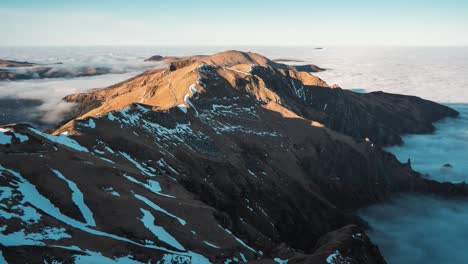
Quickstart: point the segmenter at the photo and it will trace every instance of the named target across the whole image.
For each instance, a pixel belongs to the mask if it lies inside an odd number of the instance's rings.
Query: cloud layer
[[[13,47],[7,48],[0,48],[1,59],[7,59],[32,62],[45,65],[52,68],[51,72],[58,71],[68,72],[72,77],[81,74],[84,67],[100,67],[109,69],[110,74],[89,77],[42,79],[19,81],[0,81],[0,99],[6,100],[0,107],[0,113],[4,113],[0,121],[5,123],[14,122],[28,122],[41,128],[50,127],[61,120],[65,111],[71,108],[73,104],[62,101],[63,97],[70,94],[82,92],[95,88],[103,88],[130,78],[148,68],[155,67],[162,67],[162,63],[146,62],[142,61],[159,50],[155,49],[103,48],[104,47],[88,48],[75,47],[71,48],[60,47],[52,48],[37,48],[29,47],[21,48]],[[14,69],[22,72],[28,68]],[[15,112],[16,107],[22,108]],[[60,62],[64,64],[54,64]]]
[[[432,264],[448,263],[455,264],[465,264],[468,257],[466,246],[468,242],[468,201],[462,201],[437,199],[433,197],[408,195],[404,195],[395,198],[387,204],[374,206],[362,211],[361,216],[370,223],[372,229],[368,233],[372,241],[378,245],[388,263],[397,264],[419,263]]]
[[[403,94],[414,95],[438,102],[447,103],[468,103],[468,78],[464,77],[468,71],[468,47],[455,48],[451,47],[410,47],[379,47],[350,47],[346,48],[330,47],[319,52],[309,54],[308,58],[316,64],[330,70],[316,74],[329,83],[336,83],[346,89],[359,88],[369,91],[381,91]]]
[[[461,113],[459,117],[455,119],[451,118],[440,121],[435,124],[437,129],[435,133],[430,135],[410,135],[403,137],[404,145],[388,148],[387,150],[395,154],[401,162],[405,162],[410,158],[414,169],[427,175],[426,177],[439,181],[457,182],[468,181],[468,104],[448,104]]]
[[[412,195],[403,195],[397,197],[387,204],[373,206],[364,210],[360,214],[370,225],[371,229],[368,233],[372,241],[377,244],[389,263],[397,264],[416,263],[436,264],[443,263],[464,264],[468,258],[466,247],[468,243],[468,200],[449,200],[435,197]],[[459,104],[457,105],[450,105],[460,112],[461,116],[456,119],[451,118],[436,123],[437,131],[431,135],[413,135],[403,137],[405,143],[401,146],[388,148],[403,162],[410,158],[414,169],[437,181],[468,182],[468,104]],[[452,167],[442,167],[448,162]]]

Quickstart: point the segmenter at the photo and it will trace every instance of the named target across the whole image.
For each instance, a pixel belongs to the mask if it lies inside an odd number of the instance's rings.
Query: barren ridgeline
[[[9,192],[7,214],[3,239],[11,242],[2,248],[4,258],[22,262],[40,259],[67,261],[97,257],[145,262],[162,260],[175,263],[206,263],[243,262],[272,263],[287,260],[291,263],[385,263],[379,251],[365,235],[366,223],[353,213],[357,208],[387,200],[393,193],[404,192],[430,193],[450,197],[465,196],[468,190],[464,184],[440,183],[422,178],[409,164],[403,164],[380,147],[402,143],[401,134],[434,132],[432,123],[445,117],[455,117],[459,114],[450,108],[416,97],[379,92],[360,94],[332,87],[311,73],[322,69],[313,65],[291,66],[272,61],[260,54],[227,51],[209,56],[155,58],[166,61],[168,68],[149,70],[126,81],[105,88],[67,96],[64,100],[76,103],[65,122],[48,134],[22,124],[2,126],[0,136],[0,168],[3,190]]]

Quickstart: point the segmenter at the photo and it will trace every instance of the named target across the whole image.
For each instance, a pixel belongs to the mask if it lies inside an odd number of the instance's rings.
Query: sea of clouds
[[[466,263],[468,256],[466,249],[468,242],[468,199],[451,200],[432,196],[410,195],[409,194],[396,197],[387,203],[373,206],[365,209],[360,212],[361,217],[369,223],[371,228],[367,233],[378,246],[390,264],[423,263],[433,264],[444,263]],[[404,145],[388,148],[402,163],[410,157],[413,169],[423,174],[427,178],[443,182],[468,182],[468,104],[448,104],[461,113],[459,118],[448,118],[436,123],[436,133],[429,135],[409,135],[403,137]],[[443,166],[450,163],[450,167]]]
[[[381,252],[389,264],[404,264],[413,263],[436,264],[446,263],[455,264],[467,263],[468,253],[466,249],[468,241],[468,202],[464,200],[451,200],[428,196],[406,195],[399,195],[386,204],[375,205],[364,210],[360,214],[370,225],[372,230],[366,232],[374,243],[378,245]]]
[[[137,74],[139,72],[129,72],[131,73],[100,75],[102,76],[85,77],[66,79],[65,78],[16,81],[0,81],[0,99],[8,100],[14,100],[17,104],[8,104],[4,102],[0,107],[0,112],[10,112],[15,113],[14,109],[9,108],[23,105],[24,100],[37,100],[39,103],[34,106],[29,108],[27,112],[21,112],[21,115],[14,115],[7,117],[3,117],[4,123],[14,123],[26,121],[41,128],[47,128],[59,122],[62,118],[65,112],[69,110],[73,105],[62,100],[66,95],[83,92],[93,88],[103,88],[127,79]]]
[[[468,182],[468,104],[447,104],[451,107],[458,111],[461,115],[457,118],[448,118],[436,123],[435,125],[437,129],[435,133],[428,135],[408,135],[404,137],[405,144],[401,146],[394,146],[386,149],[396,155],[401,162],[406,162],[410,157],[413,169],[425,174],[425,177],[444,182]]]
[[[109,74],[89,77],[39,79],[16,81],[0,81],[0,100],[3,99],[4,104],[0,106],[0,113],[10,113],[9,116],[0,116],[0,121],[4,123],[27,122],[42,128],[47,128],[59,122],[63,116],[73,105],[62,100],[64,96],[75,93],[82,92],[95,88],[103,88],[130,78],[149,68],[156,67],[162,67],[161,63],[144,62],[144,59],[152,55],[151,50],[145,50],[121,48],[87,47],[12,47],[8,48],[2,47],[0,51],[0,58],[21,61],[26,61],[40,64],[48,67],[52,67],[52,71],[65,71],[77,76],[84,67],[100,67],[109,69]],[[28,104],[29,100],[35,100],[39,102],[28,108],[28,111],[18,111],[20,115],[10,108]],[[25,70],[25,68],[16,70]]]
[[[331,84],[336,83],[346,89],[364,89],[368,91],[381,91],[418,96],[430,100],[442,103],[468,103],[468,64],[468,47],[361,47],[333,48],[324,49],[311,55],[309,60],[330,70],[315,74]]]

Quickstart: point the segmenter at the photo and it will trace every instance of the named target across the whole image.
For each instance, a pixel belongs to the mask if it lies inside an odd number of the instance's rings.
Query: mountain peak
[[[447,115],[456,116],[456,112],[447,107],[441,107],[430,116],[423,114],[421,109],[429,109],[433,103],[419,98],[379,93],[360,94],[338,88],[333,88],[309,71],[304,71],[302,67],[277,63],[259,54],[232,50],[209,55],[196,55],[189,57],[177,57],[168,64],[176,63],[178,67],[150,70],[128,80],[106,88],[94,90],[84,93],[67,96],[64,100],[77,103],[71,117],[77,119],[103,115],[111,111],[121,110],[133,103],[140,103],[148,105],[159,111],[165,111],[172,108],[177,108],[191,115],[198,112],[197,107],[206,108],[221,98],[226,101],[229,97],[233,101],[248,97],[254,102],[264,106],[269,105],[271,110],[279,112],[291,112],[300,117],[316,122],[343,133],[360,138],[372,138],[375,143],[385,145],[401,143],[400,133],[411,133],[416,131],[427,132],[433,131],[432,121]],[[71,128],[71,124],[66,124],[53,133],[60,133]],[[411,114],[402,109],[412,109]],[[390,107],[389,101],[396,107]],[[418,118],[421,116],[427,117],[427,119]]]
[[[90,116],[101,115],[111,111],[119,110],[133,103],[142,103],[156,108],[160,110],[165,110],[175,107],[182,109],[191,109],[196,112],[196,108],[192,102],[192,97],[224,97],[228,96],[238,97],[251,96],[260,102],[266,103],[271,102],[281,104],[289,99],[283,98],[275,91],[268,87],[267,82],[279,79],[286,83],[287,87],[298,85],[319,86],[325,88],[329,88],[326,83],[308,72],[300,71],[292,66],[276,63],[261,55],[249,52],[231,51],[226,51],[209,56],[198,56],[179,58],[171,61],[168,69],[151,70],[122,83],[102,89],[93,90],[89,92],[67,96],[65,100],[78,103],[74,110],[75,115],[80,119]],[[70,128],[69,124],[56,132]],[[278,109],[276,106],[271,109]]]

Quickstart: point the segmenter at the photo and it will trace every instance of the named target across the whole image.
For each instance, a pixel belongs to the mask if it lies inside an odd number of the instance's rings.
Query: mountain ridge
[[[6,259],[70,261],[99,254],[109,259],[128,258],[142,262],[161,260],[166,263],[234,263],[238,262],[273,263],[286,260],[290,263],[386,263],[377,249],[365,234],[366,224],[352,213],[355,209],[388,199],[393,193],[404,192],[433,193],[450,197],[467,196],[468,190],[465,184],[439,183],[425,179],[379,146],[401,143],[400,134],[409,131],[416,133],[433,131],[433,121],[458,114],[454,110],[419,98],[381,93],[362,95],[331,87],[319,78],[307,72],[274,67],[260,56],[246,64],[244,53],[230,51],[162,69],[148,71],[127,81],[106,88],[66,97],[68,101],[76,102],[73,119],[47,134],[25,125],[2,126],[1,134],[5,144],[0,144],[0,172],[3,186],[11,192],[9,214],[16,214],[7,223],[6,236],[10,238],[22,230],[23,234],[45,233],[44,226],[55,227],[58,239],[45,238],[34,240],[36,244],[10,245],[1,249]],[[34,203],[24,204],[28,194],[20,187],[34,185],[41,199],[47,198],[61,213]],[[27,218],[23,213],[39,207],[42,220]],[[77,189],[83,194],[82,202],[76,199]]]

